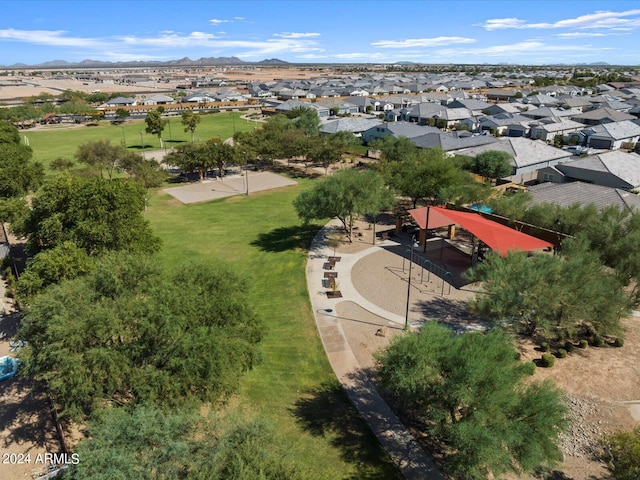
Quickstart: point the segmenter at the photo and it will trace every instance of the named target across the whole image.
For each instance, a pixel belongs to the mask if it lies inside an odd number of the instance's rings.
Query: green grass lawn
[[[161,191],[152,196],[147,215],[156,233],[164,242],[160,256],[169,268],[176,268],[189,259],[203,259],[227,262],[237,271],[246,277],[251,287],[250,301],[256,306],[269,329],[261,345],[263,362],[244,377],[240,393],[229,408],[242,412],[265,415],[275,422],[295,460],[323,479],[399,479],[399,474],[342,391],[328,363],[317,332],[306,287],[305,272],[306,250],[319,225],[303,227],[297,218],[291,202],[308,180],[299,185],[255,194],[249,197],[239,196],[202,204],[184,205]]]
[[[21,135],[26,136],[33,151],[33,159],[42,163],[48,171],[51,161],[59,157],[72,158],[79,145],[90,141],[101,140],[110,140],[112,144],[120,144],[124,142],[129,149],[138,152],[161,149],[160,142],[157,136],[145,133],[146,123],[142,120],[130,120],[121,125],[113,125],[107,121],[101,121],[98,126],[88,126],[84,125],[72,128],[57,126],[44,130],[22,131]],[[226,112],[207,115],[203,115],[195,131],[195,141],[205,141],[211,138],[219,137],[223,139],[231,137],[234,131],[252,131],[255,127],[255,122],[240,118],[245,112]],[[162,135],[167,148],[191,141],[191,132],[184,132],[184,128],[181,122],[181,116],[167,118],[169,121]]]

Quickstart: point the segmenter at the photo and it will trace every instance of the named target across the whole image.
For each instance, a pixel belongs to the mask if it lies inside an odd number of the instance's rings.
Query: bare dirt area
[[[590,346],[585,349],[576,348],[565,358],[557,358],[553,368],[537,368],[532,380],[551,379],[566,393],[571,427],[560,439],[564,459],[554,478],[577,480],[611,480],[605,464],[598,458],[601,453],[600,440],[604,434],[637,426],[640,419],[640,318],[632,316],[623,320],[625,343],[620,349],[610,345],[600,348]],[[362,257],[352,268],[351,279],[357,291],[374,304],[394,314],[405,314],[408,270],[403,274],[401,252],[381,251]],[[374,352],[385,347],[394,336],[402,333],[401,326],[393,327],[386,319],[372,313],[349,300],[336,305],[336,312],[346,337],[362,369],[369,369],[375,365]],[[428,292],[427,286],[412,286],[410,316],[413,321],[419,317],[432,319],[463,327],[475,324],[478,320],[466,311],[466,300],[475,295],[476,285],[463,285],[460,289],[452,288],[452,295],[442,295],[438,292]],[[356,253],[371,247],[373,235],[369,222],[360,222],[352,243],[345,242],[336,247],[336,254]],[[521,339],[516,342],[524,361],[536,361],[542,354],[531,340]],[[513,476],[507,480],[531,480],[535,477]],[[420,270],[411,276],[416,283],[420,283]],[[393,229],[390,224],[377,230]]]
[[[60,447],[52,417],[49,412],[49,404],[44,390],[23,377],[18,376],[0,382],[0,454],[0,479],[35,478],[47,472],[49,463],[45,461],[44,453],[60,454]],[[10,355],[15,357],[15,353],[10,344],[18,329],[20,315],[15,313],[10,299],[4,298],[4,312],[0,316],[0,334],[4,337],[0,342],[0,356]]]

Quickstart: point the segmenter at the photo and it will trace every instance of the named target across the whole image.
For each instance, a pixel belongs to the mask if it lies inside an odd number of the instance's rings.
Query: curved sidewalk
[[[306,269],[307,285],[316,322],[327,356],[336,375],[349,397],[391,458],[396,464],[405,478],[411,480],[444,480],[444,477],[437,468],[434,462],[422,449],[380,395],[360,366],[345,336],[339,319],[333,315],[337,304],[346,300],[356,303],[367,310],[389,320],[390,324],[404,324],[404,318],[380,308],[367,300],[357,292],[350,279],[351,268],[361,258],[378,250],[375,246],[356,254],[341,254],[341,260],[336,263],[334,271],[338,272],[338,276],[342,298],[329,299],[326,294],[327,289],[323,285],[325,266],[333,252],[326,244],[326,237],[330,229],[340,224],[334,220],[325,225],[318,233],[311,244]]]

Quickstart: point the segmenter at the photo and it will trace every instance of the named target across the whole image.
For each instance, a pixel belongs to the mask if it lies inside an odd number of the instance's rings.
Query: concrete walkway
[[[411,480],[444,480],[444,476],[440,473],[431,457],[427,456],[406,428],[386,403],[359,364],[344,334],[339,320],[335,315],[336,304],[348,300],[358,304],[367,310],[389,320],[389,325],[404,326],[404,318],[378,307],[360,295],[352,284],[350,277],[351,268],[362,257],[377,251],[381,248],[376,246],[356,254],[340,254],[341,260],[336,263],[333,271],[337,272],[342,298],[334,299],[327,298],[327,289],[323,284],[328,258],[334,253],[326,244],[327,236],[338,221],[331,221],[314,238],[309,253],[306,272],[309,293],[319,333],[332,368],[349,397],[391,458],[399,468],[405,478]],[[397,243],[387,240],[379,245],[392,245]]]

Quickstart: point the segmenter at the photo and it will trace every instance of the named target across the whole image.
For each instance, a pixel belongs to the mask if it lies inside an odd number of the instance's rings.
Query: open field
[[[130,150],[143,154],[147,150],[156,150],[161,148],[158,137],[145,133],[146,123],[142,120],[130,120],[121,125],[114,125],[106,121],[101,121],[98,126],[51,126],[30,130],[21,131],[21,136],[26,137],[33,151],[33,159],[40,162],[48,169],[51,161],[59,157],[72,158],[78,146],[89,141],[102,140],[108,140],[113,144],[120,144],[124,142]],[[255,122],[239,118],[245,113],[241,112],[231,112],[204,115],[195,132],[195,141],[203,141],[218,137],[224,140],[232,136],[234,131],[252,131],[256,126]],[[171,117],[163,133],[163,139],[167,149],[180,144],[191,141],[191,132],[185,132],[180,117]]]
[[[251,300],[268,325],[268,333],[262,344],[263,363],[244,377],[241,393],[230,408],[234,410],[266,415],[276,423],[295,459],[313,470],[319,478],[333,479],[346,478],[396,478],[396,471],[340,388],[330,368],[320,342],[311,310],[304,276],[305,250],[319,226],[301,226],[290,203],[307,181],[302,180],[300,184],[271,191],[228,198],[207,203],[184,205],[167,194],[159,193],[153,196],[147,215],[155,231],[165,241],[160,256],[169,268],[177,268],[186,260],[203,258],[229,262],[234,269],[245,276],[252,288]]]
[[[208,75],[234,83],[243,83],[253,81],[272,81],[278,79],[293,79],[302,80],[308,78],[336,75],[329,66],[317,70],[307,68],[303,69],[292,67],[258,67],[254,68],[220,67],[211,67],[196,67],[193,74],[184,73],[188,67],[182,69],[160,68],[165,74],[162,78],[170,78],[169,82],[146,81],[133,84],[122,84],[113,82],[124,75],[119,69],[112,70],[101,68],[97,68],[105,82],[97,82],[69,79],[52,79],[45,77],[25,75],[18,75],[11,77],[12,81],[0,86],[0,103],[16,101],[23,98],[36,96],[43,92],[56,96],[66,90],[80,91],[86,93],[90,93],[96,90],[106,93],[119,93],[129,96],[164,93],[175,91],[178,85],[188,84],[187,77]]]

